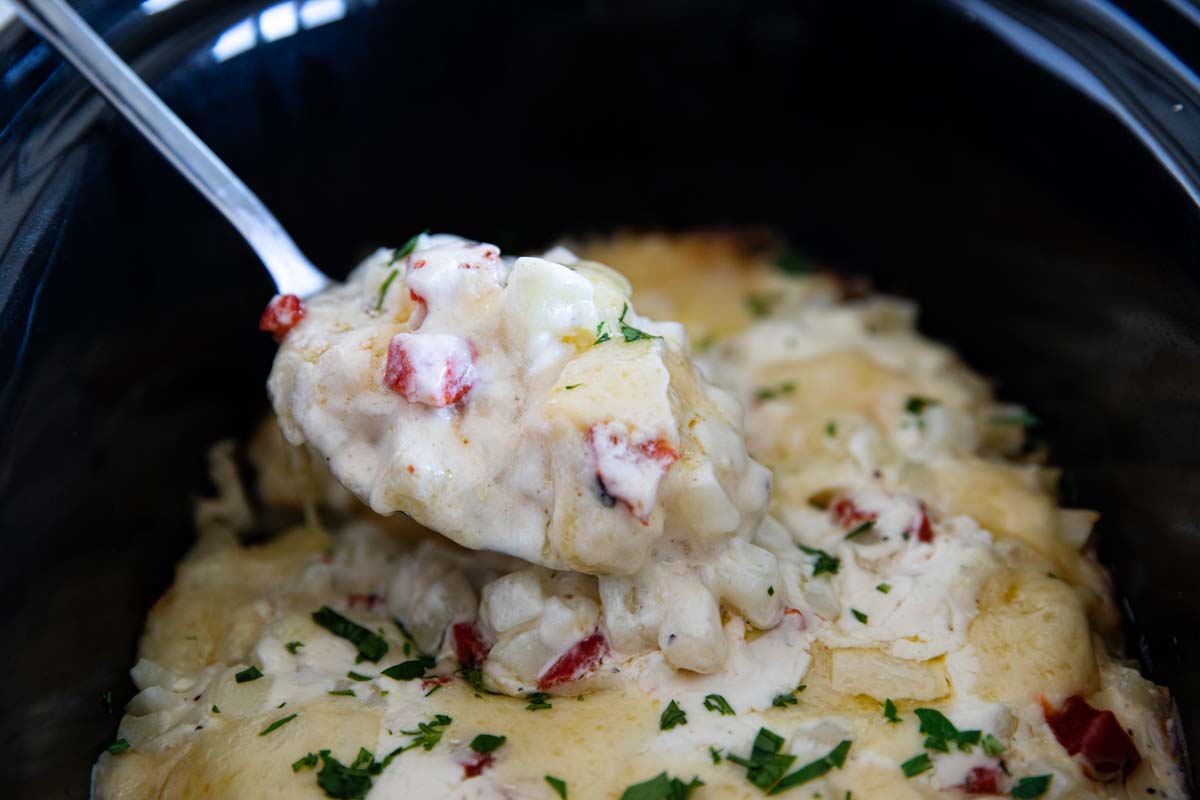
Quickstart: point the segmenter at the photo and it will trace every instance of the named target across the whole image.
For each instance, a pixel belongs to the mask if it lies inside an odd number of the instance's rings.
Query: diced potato
[[[903,699],[930,701],[947,696],[951,690],[943,659],[920,662],[897,658],[874,649],[835,649],[831,654],[832,686],[838,691],[848,695],[865,694],[880,702]]]

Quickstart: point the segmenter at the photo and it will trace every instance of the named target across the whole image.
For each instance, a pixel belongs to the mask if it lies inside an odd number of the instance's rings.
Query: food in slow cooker
[[[1185,797],[1167,693],[1144,679],[1110,645],[1118,623],[1106,575],[1089,547],[1095,512],[1057,507],[1054,472],[1029,443],[1030,412],[1002,402],[947,349],[917,334],[912,303],[855,291],[753,235],[623,236],[508,262],[495,247],[437,235],[371,257],[338,290],[304,303],[276,299],[264,320],[283,340],[270,385],[281,423],[267,422],[246,449],[255,474],[239,476],[228,442],[212,453],[218,495],[197,507],[199,541],[149,618],[119,739],[95,766],[95,797],[289,797],[672,798],[738,797],[907,798],[978,796],[1081,798]],[[274,535],[260,544],[242,538],[267,526]]]

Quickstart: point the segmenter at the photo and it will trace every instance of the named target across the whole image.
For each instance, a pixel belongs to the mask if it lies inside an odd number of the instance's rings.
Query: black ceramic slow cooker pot
[[[1174,691],[1188,741],[1200,745],[1200,174],[1200,14],[1184,0],[1140,3],[953,0],[901,3],[659,1],[440,3],[399,0],[273,0],[269,3],[199,0],[83,2],[82,11],[264,200],[321,268],[340,276],[369,251],[427,227],[494,241],[509,249],[535,248],[560,236],[634,228],[772,225],[820,261],[922,302],[924,331],[953,345],[997,382],[1000,394],[1036,409],[1064,476],[1064,503],[1101,509],[1100,547],[1129,620],[1128,646],[1151,678]],[[191,499],[207,491],[204,450],[218,438],[244,436],[268,409],[263,386],[274,346],[255,326],[272,286],[250,252],[217,214],[35,37],[12,24],[0,31],[0,753],[0,795],[39,798],[85,796],[95,755],[113,738],[142,620],[192,538]]]

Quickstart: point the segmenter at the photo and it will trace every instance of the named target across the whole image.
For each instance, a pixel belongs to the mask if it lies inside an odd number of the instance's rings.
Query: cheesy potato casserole
[[[775,796],[852,800],[965,797],[1186,798],[1170,699],[1122,657],[1110,585],[1090,546],[1096,512],[1057,507],[1056,475],[1026,434],[1037,421],[1024,407],[1005,404],[949,350],[919,335],[912,303],[871,294],[808,265],[757,234],[618,235],[513,260],[492,245],[427,233],[369,258],[341,285],[310,299],[275,297],[261,321],[281,342],[268,387],[276,412],[236,459],[232,442],[211,453],[216,496],[197,505],[198,542],[148,619],[118,740],[97,761],[94,798],[605,798],[665,800]]]

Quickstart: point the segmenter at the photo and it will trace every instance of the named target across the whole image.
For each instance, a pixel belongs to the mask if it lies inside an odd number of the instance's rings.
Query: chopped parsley
[[[429,235],[429,229],[426,229],[420,233],[414,235],[409,239],[399,248],[394,251],[389,262],[389,266],[402,258],[406,257],[416,250],[420,235]]]
[[[299,714],[294,713],[273,722],[260,732],[258,736],[265,736],[294,720]]]
[[[1011,791],[1011,797],[1025,799],[1039,797],[1045,793],[1053,776],[1047,773],[1047,775],[1021,777]]]
[[[852,743],[848,740],[843,740],[831,751],[825,756],[814,761],[787,775],[782,779],[770,790],[768,794],[777,794],[820,777],[835,768],[842,768]]]
[[[708,694],[703,701],[703,707],[708,710],[717,712],[722,715],[735,715],[736,713],[724,697],[719,694]]]
[[[863,624],[867,624],[869,619],[868,615],[856,609],[852,608],[851,607],[850,611],[857,621]]]
[[[827,572],[832,575],[837,574],[840,566],[840,559],[822,550],[798,544],[799,549],[806,554],[817,558],[813,570],[813,578]]]
[[[211,708],[211,713],[216,714],[220,714],[221,712],[218,706],[214,704]]]
[[[984,753],[989,756],[994,757],[1001,755],[1005,751],[1005,747],[992,733],[986,733],[981,740],[981,746]]]
[[[534,692],[525,697],[530,701],[526,708],[529,711],[537,711],[551,709],[552,705],[549,701],[550,696],[542,692]]]
[[[567,786],[566,782],[561,779],[547,774],[544,778],[545,782],[550,785],[557,795],[563,800],[568,800]]]
[[[292,763],[291,767],[293,772],[298,772],[302,769],[307,768],[315,768],[318,762],[318,756],[314,753],[310,752],[296,761]]]
[[[334,696],[343,696],[356,697],[356,693],[351,689],[344,689],[342,690],[332,690],[328,691],[328,694]]]
[[[506,742],[506,737],[502,735],[484,734],[479,734],[470,743],[470,748],[477,753],[482,754],[490,753],[496,750]]]
[[[939,400],[920,396],[910,396],[905,403],[905,411],[910,414],[915,415],[921,415],[925,409],[939,404]]]
[[[846,534],[845,539],[849,540],[868,532],[874,528],[875,524],[875,520],[871,519],[863,522],[851,530]]]
[[[830,438],[836,438],[838,431],[837,423],[830,419],[825,426],[825,434]]]
[[[879,583],[875,588],[879,593],[887,594],[891,591],[892,587],[889,583]]]
[[[675,700],[671,700],[667,707],[662,713],[660,717],[660,730],[669,730],[681,725],[687,725],[687,719],[686,712],[680,708]]]
[[[405,661],[382,670],[381,674],[398,681],[409,681],[423,677],[428,669],[433,667],[436,662],[431,656],[422,656],[419,658]]]
[[[782,737],[766,728],[760,728],[752,747],[751,755],[748,759],[732,754],[726,755],[726,759],[747,769],[746,778],[769,795],[777,794],[822,776],[833,769],[842,767],[852,743],[848,740],[843,740],[829,753],[791,773],[787,773],[797,756],[780,752],[784,741]]]
[[[428,697],[443,687],[443,683],[435,683],[424,695],[424,697]]]
[[[906,761],[901,765],[901,769],[907,778],[911,778],[931,769],[932,765],[929,755],[926,753],[922,753]]]
[[[702,781],[695,777],[687,784],[683,783],[679,778],[669,777],[665,771],[647,781],[630,786],[622,793],[620,800],[687,800],[694,790],[704,785]]]
[[[897,713],[897,709],[893,701],[889,698],[885,700],[884,709],[884,716],[888,723],[899,723],[901,720]]]
[[[384,768],[397,756],[407,750],[420,747],[427,751],[432,750],[441,740],[445,727],[452,723],[452,718],[443,714],[438,714],[428,722],[418,723],[416,730],[403,730],[402,733],[413,737],[409,744],[397,748],[387,755],[381,763]]]
[[[662,337],[649,334],[643,331],[628,325],[624,321],[626,315],[628,311],[628,305],[627,303],[623,305],[622,311],[618,319],[620,329],[626,343],[632,342],[644,339],[648,340]]]
[[[360,749],[359,754],[351,766],[344,765],[331,755],[329,750],[320,750],[319,755],[323,765],[317,775],[317,783],[328,797],[344,800],[362,800],[372,787],[371,768],[375,766],[371,754],[364,749]],[[365,763],[363,757],[366,753]]]
[[[775,696],[772,702],[772,707],[785,708],[791,705],[798,705],[798,700],[793,691],[792,693],[780,694]]]
[[[773,586],[769,586],[767,592],[768,596],[774,596],[775,592]]]
[[[758,401],[765,402],[783,396],[791,394],[795,391],[795,383],[785,382],[776,387],[763,388],[756,391],[755,396]]]
[[[710,746],[709,751],[710,757],[714,765],[718,764],[722,761],[721,751],[714,746]]]
[[[583,385],[581,382],[576,384],[566,385],[564,390],[570,391],[575,389]]]
[[[773,307],[781,299],[778,294],[748,294],[745,299],[748,310],[753,317],[761,318],[769,316]]]
[[[1028,428],[1040,425],[1040,421],[1035,415],[1023,409],[1013,413],[993,416],[990,420],[993,425],[1008,426],[1019,426]]]
[[[263,674],[257,666],[253,665],[235,674],[235,681],[238,683],[250,682],[263,677]]]
[[[380,287],[374,309],[376,311],[381,311],[383,306],[384,300],[388,289],[399,273],[399,269],[392,269],[391,271]],[[395,257],[392,259],[394,264]]]
[[[920,721],[919,733],[926,733],[925,748],[949,753],[949,744],[956,744],[959,749],[965,752],[971,752],[971,747],[980,743],[982,733],[978,730],[959,731],[950,720],[937,710],[925,708],[918,708],[913,711]]]
[[[347,673],[347,677],[352,680],[361,682],[373,680],[372,676],[363,675],[354,671],[350,671]]]
[[[303,642],[295,641],[291,641],[286,644],[285,648],[289,654],[296,655],[298,648],[305,646]]]
[[[487,688],[484,684],[482,668],[472,668],[460,667],[456,672],[470,685],[475,692],[477,697],[482,693],[495,695],[500,693]]]
[[[378,662],[388,650],[387,642],[379,635],[349,620],[327,606],[323,607],[312,614],[313,621],[325,628],[335,635],[346,639],[356,646],[358,653],[357,662],[365,661]]]
[[[596,328],[596,338],[592,345],[594,346],[609,341],[611,338],[610,334],[604,330],[607,323],[605,321],[601,321]]]
[[[106,748],[108,753],[113,755],[117,755],[124,752],[130,748],[129,742],[123,738],[119,738]]]

